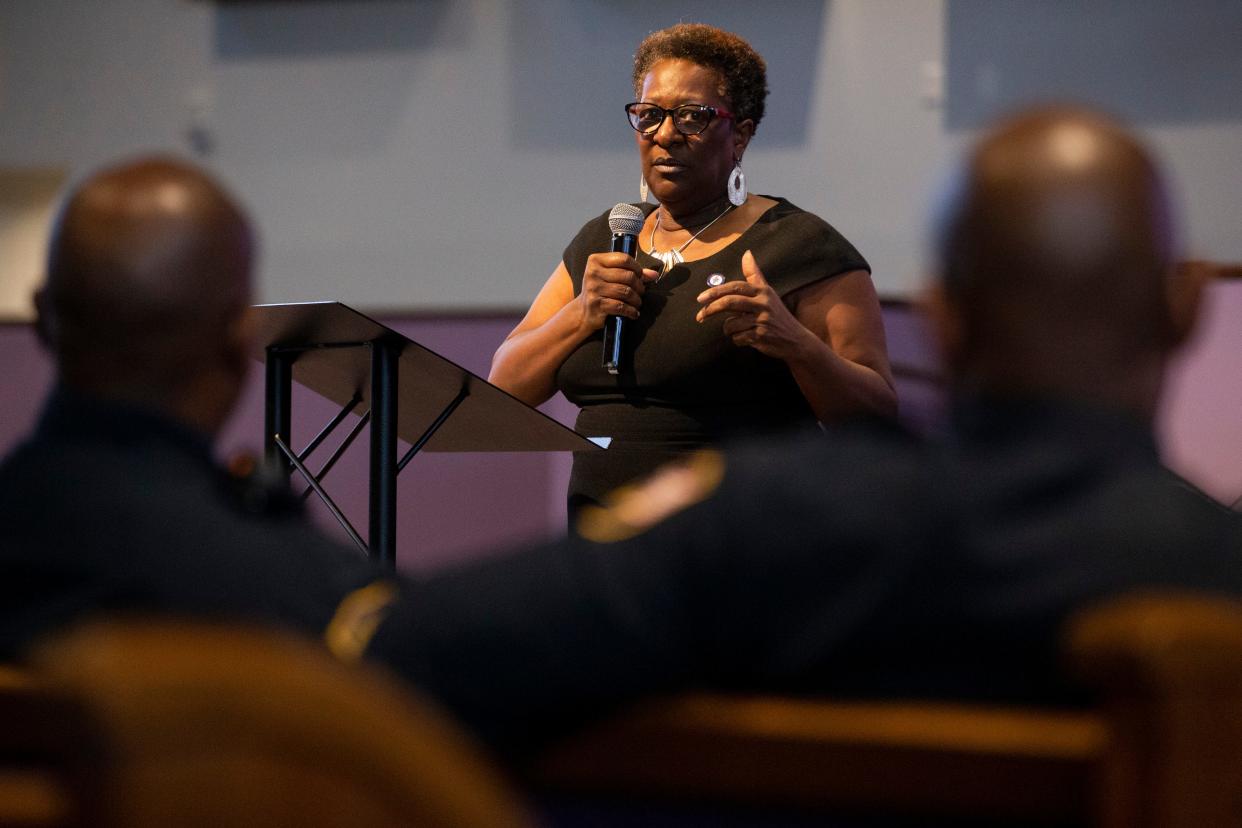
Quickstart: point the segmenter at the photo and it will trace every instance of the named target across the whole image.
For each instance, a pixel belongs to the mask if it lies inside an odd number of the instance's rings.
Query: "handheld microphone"
[[[610,252],[621,252],[633,257],[637,254],[637,238],[645,219],[642,209],[630,204],[618,203],[609,213],[609,227],[612,233]],[[610,374],[617,375],[622,367],[622,339],[625,317],[611,315],[605,320],[603,346],[603,366]]]

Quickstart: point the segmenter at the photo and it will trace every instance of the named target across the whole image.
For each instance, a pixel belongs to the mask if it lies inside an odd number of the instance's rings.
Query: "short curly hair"
[[[633,82],[636,95],[640,95],[644,78],[656,62],[666,59],[683,59],[718,72],[724,82],[719,94],[728,99],[738,120],[751,119],[757,127],[764,114],[767,92],[766,65],[762,57],[741,37],[710,25],[694,23],[682,23],[651,33],[640,44],[634,58]]]

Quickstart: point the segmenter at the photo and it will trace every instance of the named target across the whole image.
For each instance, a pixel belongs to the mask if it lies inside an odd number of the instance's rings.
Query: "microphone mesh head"
[[[637,206],[626,203],[618,203],[609,213],[609,226],[612,234],[624,234],[637,236],[641,231],[645,218],[642,210]]]

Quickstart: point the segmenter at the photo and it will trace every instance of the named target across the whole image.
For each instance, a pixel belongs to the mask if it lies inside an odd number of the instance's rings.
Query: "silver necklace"
[[[656,279],[657,282],[677,265],[685,261],[682,252],[703,233],[734,207],[730,204],[723,211],[690,237],[687,241],[678,247],[661,252],[656,250],[655,243],[655,235],[660,226],[663,210],[658,211],[651,233],[649,246],[651,256],[658,259],[662,262],[662,268]]]

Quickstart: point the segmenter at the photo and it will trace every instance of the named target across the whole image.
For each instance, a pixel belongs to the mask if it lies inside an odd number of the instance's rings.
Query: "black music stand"
[[[396,524],[396,476],[418,451],[569,451],[598,450],[600,446],[436,353],[339,302],[256,305],[260,332],[257,359],[266,362],[265,452],[268,460],[289,474],[296,470],[326,505],[357,546],[388,567],[395,566]],[[370,496],[368,544],[362,539],[321,485],[321,481],[369,421],[370,427]],[[292,380],[343,406],[340,411],[300,453],[293,450],[291,440]],[[369,408],[318,472],[311,473],[305,462],[339,424],[362,404]],[[398,436],[411,445],[400,461],[396,453]]]

